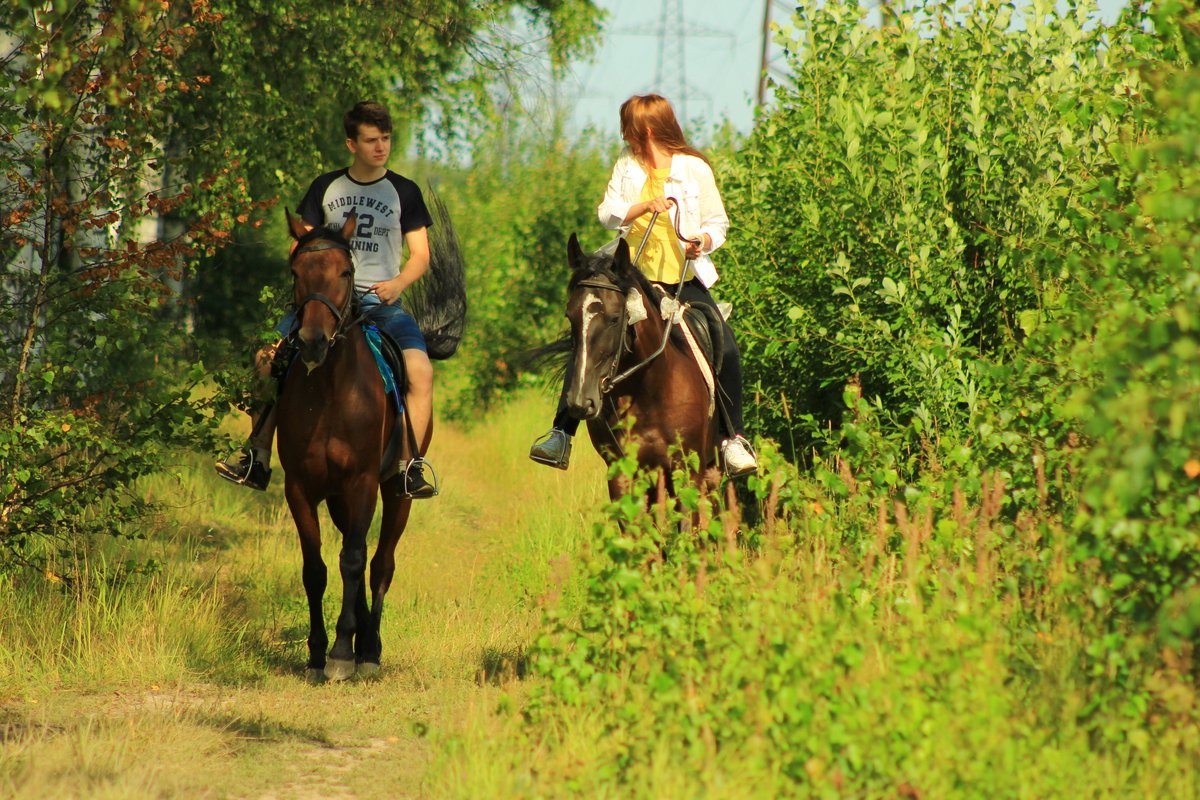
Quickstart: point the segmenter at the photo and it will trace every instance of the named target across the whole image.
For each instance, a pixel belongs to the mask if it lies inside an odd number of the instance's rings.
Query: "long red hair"
[[[620,129],[622,137],[628,144],[635,158],[644,163],[649,163],[649,140],[651,134],[658,145],[671,154],[682,153],[698,157],[708,163],[707,158],[699,151],[688,145],[670,102],[658,94],[633,95],[620,106]]]

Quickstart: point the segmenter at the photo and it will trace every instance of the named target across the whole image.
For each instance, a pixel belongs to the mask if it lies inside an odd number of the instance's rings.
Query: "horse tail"
[[[432,184],[427,184],[425,198],[433,223],[429,230],[430,266],[424,276],[409,287],[404,296],[404,306],[416,320],[424,336],[430,359],[444,359],[454,355],[464,334],[467,312],[465,264],[460,245],[449,212]]]

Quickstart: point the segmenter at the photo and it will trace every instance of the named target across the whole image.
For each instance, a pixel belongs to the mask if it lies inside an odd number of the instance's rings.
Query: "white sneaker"
[[[749,443],[742,435],[738,434],[734,438],[724,440],[721,445],[721,452],[724,463],[725,474],[730,477],[736,477],[756,472],[758,468],[756,457]]]

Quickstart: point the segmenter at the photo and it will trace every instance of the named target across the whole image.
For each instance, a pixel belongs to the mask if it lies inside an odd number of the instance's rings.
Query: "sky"
[[[760,71],[761,46],[765,0],[598,0],[597,5],[608,12],[603,40],[592,62],[576,64],[560,90],[567,96],[575,96],[573,121],[580,129],[590,124],[603,131],[616,131],[618,107],[630,95],[655,91],[669,98],[689,129],[709,129],[720,117],[727,117],[740,131],[750,130]],[[772,0],[774,18],[784,22],[793,6]]]
[[[776,23],[787,23],[796,4],[778,0],[597,0],[597,5],[608,12],[602,41],[593,60],[575,65],[557,92],[574,107],[573,123],[579,130],[591,125],[602,132],[616,135],[618,106],[630,95],[656,91],[670,99],[690,135],[703,135],[724,117],[741,132],[750,131],[761,71],[764,18],[767,12]],[[769,71],[786,69],[779,47],[768,46]],[[1100,0],[1103,18],[1112,20],[1125,0]]]

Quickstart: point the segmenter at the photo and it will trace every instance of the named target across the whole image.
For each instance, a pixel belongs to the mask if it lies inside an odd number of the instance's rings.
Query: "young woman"
[[[710,165],[701,153],[688,145],[669,101],[656,94],[631,97],[620,106],[620,130],[627,147],[618,158],[597,215],[604,227],[622,232],[633,253],[646,241],[638,266],[650,280],[674,295],[683,276],[685,280],[677,298],[683,302],[717,307],[708,290],[719,278],[709,255],[724,243],[729,223]],[[722,430],[721,453],[726,474],[736,476],[757,471],[756,458],[743,433],[741,360],[731,331],[726,324],[723,366],[716,379],[729,401],[730,430]],[[529,454],[532,460],[565,470],[569,463],[571,439],[580,424],[568,414],[562,398],[551,430],[535,442]],[[699,244],[680,242],[673,227],[675,214],[683,237],[700,240]],[[652,230],[649,225],[655,211],[659,213]]]

